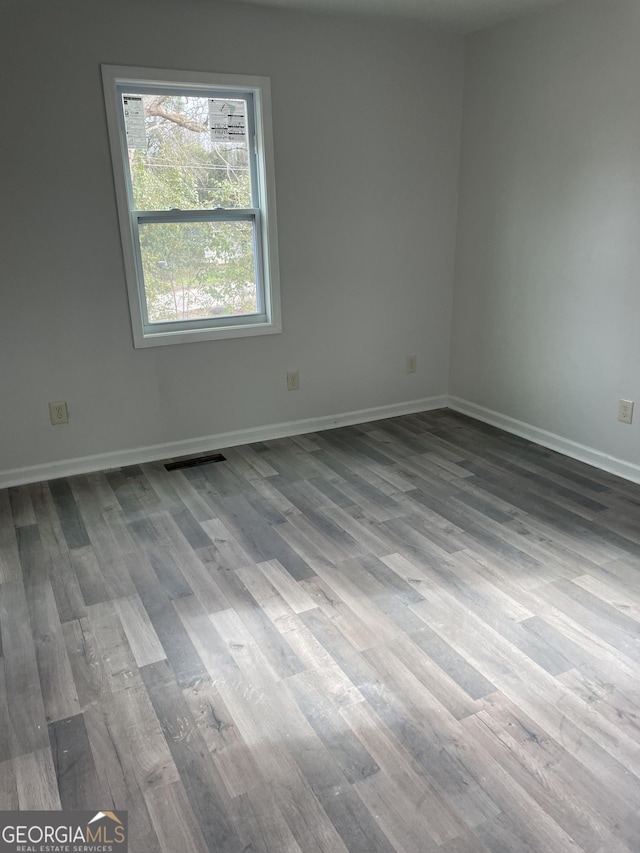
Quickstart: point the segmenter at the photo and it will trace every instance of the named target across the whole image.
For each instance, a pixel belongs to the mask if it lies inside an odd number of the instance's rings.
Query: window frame
[[[282,330],[281,322],[275,196],[273,141],[271,114],[270,80],[264,77],[103,65],[102,75],[118,215],[134,344],[135,348],[278,333]],[[121,96],[125,91],[130,94],[160,93],[161,88],[200,97],[247,97],[247,141],[254,154],[250,156],[251,172],[252,208],[238,209],[203,208],[188,210],[140,211],[133,204],[127,145]],[[150,323],[148,319],[138,231],[140,225],[162,222],[239,221],[254,222],[254,250],[259,314]]]

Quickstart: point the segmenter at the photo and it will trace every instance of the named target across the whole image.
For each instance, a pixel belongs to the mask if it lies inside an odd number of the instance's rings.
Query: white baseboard
[[[555,451],[636,483],[640,483],[640,466],[614,457],[592,448],[518,420],[454,396],[449,396],[447,405],[451,409],[524,438]]]
[[[261,441],[320,431],[336,427],[356,424],[446,407],[448,398],[444,395],[338,414],[274,424],[167,443],[122,450],[8,470],[0,471],[0,489],[8,487],[115,468],[123,466],[183,456]]]
[[[611,456],[600,451],[457,397],[442,395],[407,402],[319,417],[273,424],[179,441],[128,449],[0,471],[0,489],[8,487],[115,468],[123,466],[183,456],[261,441],[291,436],[447,407],[466,415],[633,482],[640,483],[640,466]]]

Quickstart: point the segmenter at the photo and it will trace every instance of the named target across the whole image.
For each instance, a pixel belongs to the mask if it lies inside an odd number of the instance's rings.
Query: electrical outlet
[[[298,371],[288,371],[287,374],[287,389],[290,391],[294,391],[299,389],[299,375]]]
[[[618,416],[618,420],[623,423],[630,424],[632,423],[634,403],[629,400],[619,400]]]
[[[417,355],[406,356],[406,373],[415,373],[417,369]]]
[[[50,402],[49,407],[51,424],[53,425],[68,424],[68,411],[66,402]]]

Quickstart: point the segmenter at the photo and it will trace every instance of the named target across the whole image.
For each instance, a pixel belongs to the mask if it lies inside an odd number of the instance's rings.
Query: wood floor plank
[[[341,667],[349,676],[382,721],[414,757],[420,766],[422,772],[450,803],[453,808],[459,799],[459,806],[463,808],[468,821],[474,822],[497,811],[478,784],[471,785],[454,757],[440,752],[436,761],[433,757],[440,739],[423,730],[424,709],[414,709],[410,717],[399,697],[407,694],[387,687],[389,669],[396,670],[401,666],[396,659],[384,667],[383,673],[376,666],[380,655],[371,650],[361,655],[322,617],[312,612],[303,615],[306,621],[313,617],[314,628]],[[429,701],[432,708],[436,705],[439,714],[445,709],[430,696]],[[420,695],[416,680],[410,678],[411,687]]]
[[[35,591],[33,587],[26,587],[31,604],[30,608],[33,634],[35,640],[36,654],[46,718],[49,723],[80,712],[80,706],[76,688],[52,589],[48,583]]]
[[[618,595],[608,592],[605,586],[583,575],[570,581],[560,581],[554,584],[554,589],[558,589],[570,596],[583,607],[617,627],[629,636],[638,638],[640,634],[640,621],[637,617],[634,605],[634,596],[627,596],[622,600]]]
[[[36,523],[35,512],[32,504],[28,485],[23,485],[7,489],[14,526],[19,527],[31,525]]]
[[[76,690],[67,653],[59,614],[49,578],[53,571],[50,558],[43,549],[37,525],[20,528],[18,545],[25,586],[25,593],[31,626],[31,635],[34,641],[41,689],[47,723],[76,715],[80,709]]]
[[[272,584],[266,578],[257,565],[239,568],[236,572],[237,576],[248,591],[256,603],[267,615],[271,622],[276,623],[282,619],[287,619],[294,616],[294,612]]]
[[[624,600],[629,595],[634,596],[640,576],[640,560],[626,559],[605,560],[595,566],[589,566],[588,575],[596,581],[610,587]]]
[[[175,601],[175,609],[192,643],[205,667],[209,677],[201,680],[190,686],[197,687],[210,680],[216,681],[227,668],[235,666],[233,659],[224,641],[214,627],[209,614],[199,600],[194,595]]]
[[[577,665],[587,664],[605,673],[609,671],[617,677],[624,677],[627,681],[635,678],[636,669],[632,661],[620,654],[618,650],[592,631],[590,625],[581,620],[582,614],[568,614],[556,606],[555,600],[549,601],[536,595],[534,600],[538,602],[537,611],[539,615],[532,620],[525,620],[522,624],[525,629],[541,634],[547,642],[557,643],[557,647],[567,659]],[[529,593],[526,601],[531,602]]]
[[[305,530],[287,520],[278,526],[278,536],[304,561],[308,568],[306,579],[313,578],[315,574],[315,566],[328,561],[329,557],[327,553],[335,555],[337,552],[341,558],[344,553],[333,546],[327,549],[320,533],[314,534],[312,529]],[[306,534],[311,531],[312,539]],[[301,578],[293,578],[297,581]]]
[[[5,693],[8,715],[8,741],[12,757],[36,751],[48,745],[47,725],[34,641],[31,632],[28,608],[22,581],[11,581],[0,585],[0,628],[2,635]]]
[[[70,480],[72,490],[83,512],[90,513],[92,509],[100,513],[92,518],[96,519],[101,536],[105,537],[104,543],[106,547],[115,539],[118,550],[126,553],[132,550],[133,542],[122,507],[115,494],[109,481],[109,474],[104,472],[97,472],[81,477],[75,477]],[[100,542],[95,546],[101,551]],[[91,495],[91,500],[86,500],[87,495]],[[101,525],[102,520],[107,527]]]
[[[578,474],[553,463],[550,458],[546,458],[537,449],[524,448],[521,444],[510,450],[505,450],[503,441],[499,454],[491,451],[485,454],[485,460],[495,465],[507,463],[507,470],[516,476],[523,478],[543,491],[551,484],[555,496],[567,499],[569,503],[601,511],[608,505],[609,489],[583,474]]]
[[[70,484],[65,479],[57,479],[49,483],[50,492],[58,514],[63,533],[69,549],[83,547],[90,544],[87,532],[77,506]]]
[[[112,694],[140,683],[140,677],[137,665],[114,602],[107,602],[88,607],[88,618],[89,624],[87,633],[83,625],[79,626],[82,637],[81,653],[85,655],[86,663],[82,662],[76,664],[85,669],[87,665],[93,668],[93,650],[91,646],[91,637],[95,638],[99,657],[99,666],[106,675],[106,688]],[[84,678],[85,686],[97,693],[105,688],[101,672],[93,677]]]
[[[228,599],[251,636],[252,640],[260,647],[261,653],[266,659],[270,668],[280,677],[286,677],[302,670],[304,666],[293,649],[277,629],[265,611],[257,605],[256,600],[237,573],[218,573],[218,581]],[[211,614],[212,622],[216,623],[217,616],[231,611],[219,611]]]
[[[161,646],[172,667],[182,687],[208,680],[209,675],[190,638],[186,629],[164,587],[157,581],[157,577],[145,556],[141,555],[130,566],[131,575],[138,593]],[[182,601],[187,596],[179,596],[175,601]]]
[[[468,815],[497,813],[499,809],[493,797],[493,791],[489,795],[480,783],[481,774],[474,773],[470,761],[472,752],[464,741],[452,737],[454,729],[453,716],[448,714],[444,706],[428,691],[419,688],[417,679],[396,657],[382,648],[366,650],[363,656],[383,679],[384,691],[373,689],[368,685],[361,685],[360,689],[387,725],[405,745],[411,744],[411,749],[422,767],[454,809]]]
[[[350,583],[352,592],[355,588],[359,601],[365,601],[380,611],[383,616],[377,617],[375,621],[386,626],[389,640],[396,633],[407,633],[421,627],[420,623],[406,605],[410,602],[422,600],[422,595],[407,584],[403,595],[398,595],[393,584],[381,583],[366,567],[373,565],[388,569],[378,558],[373,555],[369,558],[347,559],[336,564],[335,569],[339,575]],[[403,582],[396,576],[399,586]],[[321,577],[324,571],[318,570]]]
[[[532,540],[554,557],[554,561],[549,561],[553,570],[555,559],[570,566],[572,561],[576,561],[576,568],[580,566],[589,567],[598,565],[598,561],[606,561],[623,558],[627,553],[624,549],[614,546],[603,537],[593,535],[592,531],[568,524],[563,528],[555,524],[552,519],[543,518],[517,510],[513,519],[509,524],[521,536]]]
[[[589,713],[589,706],[562,688],[561,683],[512,647],[508,648],[495,632],[485,631],[476,617],[466,616],[463,630],[450,628],[451,623],[448,617],[442,622],[442,611],[438,616],[432,601],[429,617],[461,653],[473,656],[479,667],[492,672],[492,679],[500,691],[510,700],[517,703],[551,735],[557,738],[594,762],[600,762],[608,777],[624,788],[628,797],[636,798],[624,776],[631,778],[640,773],[638,745],[617,727],[613,727],[602,717]],[[544,684],[544,700],[540,697]]]
[[[20,578],[21,572],[18,554],[16,536],[16,528],[14,524],[9,493],[8,489],[2,489],[0,493],[0,584]]]
[[[331,508],[325,508],[314,513],[314,520],[310,519],[305,513],[291,516],[286,523],[279,527],[278,531],[283,537],[287,529],[293,527],[313,546],[316,552],[328,560],[339,561],[348,556],[358,555],[362,550],[356,538],[344,527],[333,520]]]
[[[122,700],[130,698],[129,693],[121,695],[109,696],[85,709],[84,720],[96,767],[102,799],[116,810],[123,809],[128,810],[128,823],[130,846],[145,853],[160,850],[160,844],[146,804],[145,795],[148,788],[174,778],[169,771],[159,772],[154,768],[142,775],[138,749],[139,736],[138,731],[139,721],[134,714],[126,714],[128,707],[139,708],[140,719],[151,732],[158,721],[151,717],[147,720],[148,706],[134,703],[130,706]],[[153,748],[144,754],[145,763],[154,752]],[[144,744],[147,749],[151,744]]]
[[[165,504],[177,506],[182,505],[187,508],[198,523],[213,518],[211,509],[202,499],[185,476],[183,471],[179,470],[172,471],[169,478],[162,463],[154,462],[141,466],[142,472],[153,490]]]
[[[539,576],[541,581],[570,578],[574,577],[578,568],[578,559],[575,553],[564,550],[557,544],[538,540],[522,520],[509,517],[505,520],[497,520],[478,510],[467,500],[458,501],[454,498],[450,502],[453,507],[458,510],[486,532],[492,534],[509,546],[526,554],[540,566]],[[549,565],[549,554],[552,550],[555,559]]]
[[[379,532],[388,544],[384,552],[379,554],[381,559],[395,552],[414,557],[418,563],[436,546],[447,553],[459,552],[466,547],[461,530],[421,505],[409,507],[407,513],[403,518],[392,519],[377,526]],[[492,557],[496,556],[494,551]]]
[[[432,592],[436,593],[455,588],[457,598],[470,608],[471,612],[506,639],[512,645],[554,675],[571,668],[571,662],[539,636],[527,631],[512,617],[519,614],[521,621],[533,615],[524,608],[519,608],[518,602],[497,592],[495,596],[487,595],[483,582],[469,584],[464,577],[464,572],[459,563],[453,563],[443,561],[438,566],[427,565],[425,571],[426,576],[433,581]],[[421,607],[420,612],[428,623],[429,606],[422,603],[411,606],[416,614]]]
[[[0,761],[0,811],[12,811],[19,808],[18,794],[13,761],[10,759],[5,761]]]
[[[245,676],[249,682],[262,688],[266,684],[274,684],[278,682],[281,676],[276,667],[272,665],[265,655],[261,646],[235,610],[231,609],[226,611],[218,611],[209,617],[216,631],[219,635],[239,669]]]
[[[379,767],[341,717],[332,712],[336,703],[330,692],[324,689],[324,679],[318,677],[318,673],[302,673],[287,680],[287,685],[300,709],[330,754],[340,767],[348,782],[354,783],[379,772]]]
[[[124,599],[118,599],[115,604],[121,623],[128,640],[134,658],[138,667],[140,668],[166,659],[166,654],[139,596],[135,595]]]
[[[109,680],[91,624],[88,618],[65,623],[62,627],[63,634],[78,700],[82,709],[106,699],[110,692]]]
[[[598,546],[607,541],[617,550],[609,554],[613,559],[619,553],[618,548],[623,551],[630,548],[637,552],[631,540],[625,542],[625,536],[615,535],[610,521],[606,522],[608,530],[593,520],[594,512],[590,510],[581,511],[580,507],[570,502],[558,502],[554,500],[554,493],[552,489],[540,488],[532,491],[520,484],[505,482],[498,468],[493,471],[485,465],[469,463],[469,469],[476,473],[476,484],[484,490],[512,503],[517,507],[533,517],[538,518],[563,532],[567,532],[576,537],[579,533],[586,541],[593,540]]]
[[[183,694],[192,716],[225,786],[230,798],[235,799],[264,784],[261,774],[252,753],[239,732],[235,723],[218,690],[210,681],[192,688],[184,689]]]
[[[451,841],[446,843],[438,848],[439,853],[496,853],[484,845],[475,834],[467,830],[463,835],[457,837]]]
[[[274,792],[269,785],[263,784],[237,796],[233,804],[238,830],[243,850],[250,850],[259,853],[303,853],[283,815]]]
[[[279,728],[283,724],[288,735],[287,750],[348,850],[359,851],[392,851],[392,847],[383,832],[377,825],[352,786],[348,782],[338,763],[309,725],[306,719],[290,696],[288,689],[282,688],[273,694],[273,707],[276,713],[273,717],[266,713],[267,724],[273,732],[274,723]]]
[[[396,500],[386,492],[376,488],[365,482],[353,482],[342,480],[333,484],[334,492],[338,492],[338,501],[334,503],[339,506],[358,506],[371,518],[377,521],[383,521],[402,514],[403,510]],[[313,484],[305,484],[305,490],[312,495],[315,490]],[[347,500],[340,500],[341,493]]]
[[[51,562],[51,569],[49,573],[49,579],[52,586],[60,619],[62,623],[86,616],[85,603],[72,560],[47,483],[38,483],[29,487],[31,502],[42,545]]]
[[[10,760],[13,754],[12,749],[11,727],[9,711],[9,700],[6,687],[4,665],[4,658],[0,654],[0,763],[4,764]]]
[[[340,713],[378,764],[385,776],[383,785],[381,778],[372,777],[358,783],[359,795],[374,809],[381,811],[392,835],[405,847],[411,839],[422,836],[424,844],[428,844],[430,840],[439,846],[467,829],[463,819],[443,796],[431,779],[425,776],[415,758],[394,735],[388,727],[382,724],[374,711],[366,702],[342,708]],[[385,795],[391,789],[398,793],[392,802]],[[409,850],[419,848],[408,846]]]
[[[69,555],[70,562],[78,581],[85,606],[89,606],[110,600],[117,596],[117,592],[109,587],[102,573],[98,558],[92,546],[88,545],[83,548],[74,549]]]
[[[323,579],[318,578],[300,583],[306,592],[313,598],[317,606],[327,617],[331,621],[339,628],[339,632],[352,643],[353,647],[360,650],[374,646],[377,642],[377,636],[374,626],[366,623],[343,602],[337,594]],[[301,619],[309,626],[309,619],[316,610],[299,613]],[[310,630],[315,631],[315,627]]]
[[[179,774],[194,815],[209,851],[238,851],[239,839],[230,819],[230,800],[220,775],[212,759],[167,661],[161,661],[141,668],[142,677]]]
[[[539,597],[557,607],[570,616],[578,623],[584,626],[623,656],[636,663],[640,662],[640,647],[637,641],[639,633],[639,624],[576,585],[558,583],[541,588],[538,592]]]
[[[452,715],[459,719],[477,712],[484,705],[480,700],[496,689],[484,677],[468,664],[463,667],[452,649],[442,647],[438,641],[432,641],[431,635],[421,636],[413,633],[407,637],[401,637],[390,646],[391,651]],[[474,699],[471,691],[483,694]],[[451,677],[450,672],[455,673],[456,679]]]
[[[287,544],[255,510],[242,495],[233,495],[218,499],[216,503],[220,519],[250,557],[252,562],[262,562],[277,558],[282,566],[297,580],[308,577],[313,574],[308,566]]]
[[[581,853],[581,849],[571,838],[556,831],[551,827],[548,833],[544,833],[538,825],[533,833],[532,827],[523,820],[518,822],[509,813],[502,813],[474,830],[478,836],[491,850],[511,850],[526,851],[532,853],[543,850],[558,853],[569,850],[573,853]]]
[[[291,738],[282,737],[283,729],[282,703],[274,693],[266,695],[263,690],[257,690],[241,677],[233,681],[222,680],[219,687],[223,699],[233,716],[246,743],[252,747],[263,778],[267,780],[279,803],[282,814],[300,848],[304,851],[345,853],[348,849],[336,828],[322,807],[313,789],[289,751],[287,741]]]
[[[86,608],[85,603],[76,573],[68,553],[51,555],[49,578],[56,605],[59,621],[63,624],[70,621],[86,617]]]
[[[193,589],[187,580],[184,573],[184,567],[181,561],[174,556],[170,543],[157,533],[155,524],[148,535],[138,535],[141,546],[141,551],[147,559],[155,574],[154,583],[158,581],[169,600],[178,599],[193,594]],[[131,522],[132,528],[137,531],[139,526],[137,522]],[[135,569],[139,576],[139,560]]]
[[[145,794],[152,788],[170,786],[179,780],[179,774],[147,692],[140,679],[140,683],[126,690],[120,691],[113,697],[112,727],[122,746],[129,751],[128,761],[130,761],[138,784]]]
[[[338,506],[343,508],[354,505],[354,501],[342,490],[343,480],[328,470],[329,477],[317,476],[304,481],[307,494],[312,498],[319,509],[323,509],[327,507]]]
[[[360,557],[368,552],[377,556],[388,554],[392,549],[384,537],[380,535],[379,523],[374,519],[368,516],[365,511],[355,504],[350,507],[331,506],[324,509],[323,513],[350,536],[356,543],[360,543],[360,547],[352,551],[352,556]],[[395,520],[394,515],[389,521]]]
[[[587,848],[601,846],[605,843],[613,843],[628,815],[629,805],[612,789],[603,789],[596,781],[594,775],[574,758],[520,709],[497,694],[482,712],[472,720],[465,721],[465,726],[471,727],[485,749],[497,756],[513,777],[519,780],[548,811],[556,816],[556,821],[568,828],[580,844]],[[575,778],[576,786],[567,784],[569,778]]]
[[[62,808],[56,773],[50,749],[42,749],[32,753],[26,753],[15,758],[13,762],[18,800],[20,810],[31,810],[56,811]]]
[[[327,436],[323,435],[321,441],[322,449],[314,454],[314,458],[338,475],[341,481],[349,482],[356,488],[366,488],[368,484],[380,492],[386,493],[390,496],[411,486],[411,481],[388,466],[377,464],[373,453],[369,456],[352,452],[339,441],[327,441]]]
[[[49,724],[49,733],[52,755],[62,808],[66,810],[89,810],[95,808],[102,798],[93,755],[87,733],[83,715],[79,714],[72,717]]]
[[[313,670],[319,668],[325,670],[333,665],[334,661],[323,646],[305,624],[299,616],[293,614],[290,618],[280,618],[276,624],[277,629],[294,652],[306,671]],[[328,687],[334,679],[328,679]]]
[[[248,464],[256,473],[258,477],[267,478],[278,474],[277,470],[269,465],[264,458],[264,454],[260,454],[256,452],[252,445],[245,445],[235,449],[238,456],[244,459]]]
[[[176,554],[172,551],[168,551],[181,566],[182,573],[189,587],[202,603],[208,612],[215,612],[230,607],[229,602],[218,580],[215,572],[211,571],[201,556],[203,552],[208,550],[211,546],[198,550],[193,553],[186,551]]]
[[[291,439],[287,437],[278,439],[267,440],[261,444],[253,444],[254,448],[261,448],[262,455],[278,472],[293,482],[306,479],[324,471],[316,455],[312,455],[302,452],[298,445]]]
[[[160,850],[164,853],[173,853],[177,850],[186,853],[206,853],[209,849],[191,807],[181,781],[145,789],[144,794],[145,802],[152,822],[156,830],[159,847],[149,849]]]
[[[640,742],[640,691],[636,689],[635,684],[629,685],[620,677],[615,677],[611,671],[605,674],[587,665],[569,671],[559,676],[558,680],[576,695],[636,742]]]
[[[363,595],[357,584],[351,577],[351,567],[357,566],[357,561],[346,561],[335,566],[329,565],[318,568],[318,574],[330,590],[332,598],[338,600],[340,605],[351,611],[362,623],[375,626],[376,644],[380,642],[389,643],[396,639],[401,633],[401,629],[388,618],[367,596]]]
[[[167,657],[173,668],[180,685],[185,688],[209,679],[209,675],[174,607],[170,601],[156,601],[145,605],[151,622]]]
[[[209,521],[204,521],[200,524],[207,532],[213,545],[198,550],[198,556],[206,566],[213,565],[231,570],[253,562],[251,556],[233,536],[220,519],[216,518]]]
[[[287,603],[292,610],[297,613],[314,608],[315,604],[312,598],[306,594],[302,587],[291,578],[291,577],[276,560],[257,563],[257,567],[260,571],[273,586]]]

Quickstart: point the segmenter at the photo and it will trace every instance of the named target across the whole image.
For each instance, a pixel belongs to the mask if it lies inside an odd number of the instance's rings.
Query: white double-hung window
[[[274,177],[269,82],[266,78],[103,66],[104,90],[134,342],[136,347],[280,332],[280,321]]]

